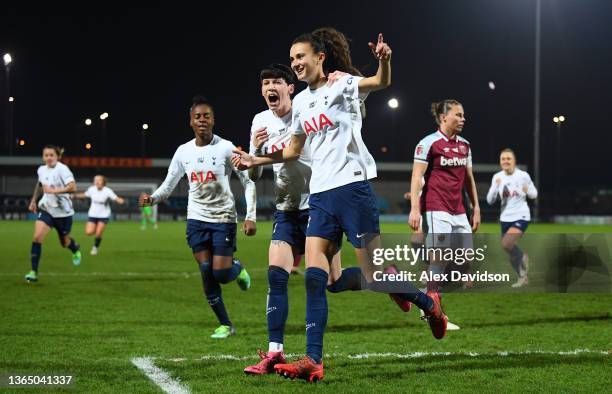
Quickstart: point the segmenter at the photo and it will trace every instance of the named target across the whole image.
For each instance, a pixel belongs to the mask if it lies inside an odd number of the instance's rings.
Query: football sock
[[[515,244],[509,253],[510,259],[510,261],[512,266],[519,276],[520,276],[521,267],[522,265],[523,253],[521,249],[516,245]]]
[[[327,290],[333,293],[344,292],[342,291],[350,290],[354,291],[358,290],[362,290],[362,276],[360,267],[350,267],[343,269],[341,275],[336,282],[328,286],[327,285]]]
[[[241,263],[237,260],[233,260],[233,264],[232,267],[224,269],[213,270],[213,274],[215,278],[218,282],[222,284],[226,284],[236,279],[242,269]]]
[[[70,238],[70,242],[68,246],[68,248],[73,252],[71,253],[76,253],[79,249],[80,248],[79,244],[77,244],[73,238]]]
[[[102,238],[95,238],[95,244],[94,244],[97,249],[99,247],[102,240]]]
[[[306,355],[312,359],[317,364],[321,363],[323,348],[323,337],[325,328],[327,321],[328,309],[326,295],[326,288],[328,277],[328,273],[319,268],[311,267],[305,270],[306,304]]]
[[[36,272],[38,271],[38,268],[41,255],[42,247],[41,243],[36,242],[32,242],[31,249],[31,269]]]
[[[283,268],[275,266],[269,266],[268,273],[268,277],[269,287],[266,313],[268,328],[269,340],[270,344],[275,343],[281,345],[281,351],[284,338],[284,331],[288,313],[288,291],[287,293],[289,274]],[[280,351],[271,349],[269,351]]]
[[[231,326],[231,322],[229,318],[223,302],[221,288],[214,275],[213,274],[211,264],[207,261],[206,261],[199,264],[205,296],[206,296],[208,302],[216,316],[220,324],[223,325]]]

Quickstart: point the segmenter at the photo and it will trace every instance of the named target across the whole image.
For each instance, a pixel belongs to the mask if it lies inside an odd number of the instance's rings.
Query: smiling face
[[[190,125],[194,132],[195,136],[201,140],[209,140],[212,136],[214,126],[215,122],[214,117],[214,113],[210,105],[204,104],[199,104],[194,106],[191,110]]]
[[[290,57],[291,67],[297,76],[298,80],[303,81],[309,84],[315,82],[322,77],[324,77],[323,67],[323,63],[325,59],[325,53],[321,52],[317,53],[309,42],[298,42],[293,44],[290,50]]]
[[[278,112],[287,112],[283,109],[289,109],[291,105],[291,94],[293,94],[294,88],[294,84],[288,85],[284,78],[265,78],[261,80],[261,91],[264,98],[269,109],[279,115],[285,115]]]
[[[515,157],[513,153],[509,151],[503,151],[500,155],[500,165],[503,171],[504,170],[506,173],[510,174],[514,172],[516,165],[516,161]]]

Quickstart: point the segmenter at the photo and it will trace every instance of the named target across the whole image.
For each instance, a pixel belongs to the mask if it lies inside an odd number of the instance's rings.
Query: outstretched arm
[[[232,151],[237,155],[232,158],[232,164],[240,170],[244,170],[255,167],[271,164],[290,161],[298,159],[304,146],[306,139],[306,134],[293,134],[289,145],[283,149],[263,156],[252,156],[238,149]]]
[[[368,44],[374,55],[379,61],[377,73],[373,76],[361,79],[358,86],[360,93],[367,93],[383,89],[391,85],[391,56],[392,52],[390,46],[384,42],[382,32],[378,36],[378,40],[376,44],[370,42]]]

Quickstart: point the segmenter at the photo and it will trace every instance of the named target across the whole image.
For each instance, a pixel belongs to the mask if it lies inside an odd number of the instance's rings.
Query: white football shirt
[[[529,207],[526,201],[527,198],[535,199],[538,193],[528,173],[517,168],[512,174],[508,175],[503,170],[493,175],[491,186],[487,194],[487,202],[492,205],[499,197],[501,200],[501,208],[500,221],[506,222],[510,222],[518,220],[530,220],[530,212]],[[528,185],[528,190],[526,194],[523,190],[524,185]],[[498,178],[501,179],[499,186],[496,181]]]
[[[118,197],[111,188],[105,186],[101,189],[98,189],[95,185],[91,185],[84,194],[91,199],[91,204],[88,212],[88,216],[94,218],[109,218],[111,215],[111,201],[115,201]]]
[[[311,175],[310,160],[306,146],[298,160],[294,161],[273,164],[277,210],[288,211],[308,209],[309,185]],[[256,114],[252,122],[251,135],[259,128],[266,127],[269,138],[261,148],[261,155],[269,154],[285,148],[290,142],[292,135],[289,131],[292,119],[292,111],[281,118],[275,115],[273,111],[267,110]],[[251,137],[250,154],[255,156],[256,150]]]
[[[39,183],[54,188],[61,188],[65,187],[71,182],[75,182],[74,176],[68,167],[61,162],[57,162],[57,164],[52,168],[45,165],[40,166],[37,171]],[[44,193],[38,204],[40,209],[45,211],[55,218],[59,218],[71,216],[75,213],[72,204],[69,193],[56,194]]]
[[[293,101],[293,120],[291,128],[294,134],[306,134],[310,150],[312,174],[310,184],[310,193],[317,193],[332,189],[355,182],[373,178],[377,175],[375,162],[364,143],[361,135],[362,119],[360,104],[367,96],[359,92],[358,83],[363,77],[346,75],[330,86],[325,85],[315,90],[307,88],[298,94]]]
[[[186,174],[189,185],[189,192],[187,218],[208,222],[219,223],[237,223],[237,216],[234,197],[229,186],[229,180],[232,170],[236,173],[245,189],[245,196],[247,207],[246,220],[256,221],[256,193],[255,184],[249,179],[246,171],[239,171],[232,166],[231,159],[235,148],[234,144],[214,134],[212,141],[208,145],[200,147],[196,145],[195,138],[188,142],[178,147],[171,161],[166,178],[163,183],[151,196],[157,201],[164,200],[170,195],[182,177]]]

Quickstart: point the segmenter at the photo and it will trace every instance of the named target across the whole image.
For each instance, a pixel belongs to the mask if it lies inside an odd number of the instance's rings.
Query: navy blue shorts
[[[298,250],[298,254],[304,254],[305,248],[305,240],[309,217],[309,210],[286,211],[278,210],[274,213],[274,219],[272,236],[272,240],[277,240],[284,241],[291,245]]]
[[[88,217],[88,220],[86,221],[96,224],[99,222],[100,222],[107,224],[109,222],[110,218],[102,218],[92,217]]]
[[[507,233],[506,232],[512,227],[514,227],[520,230],[524,233],[525,233],[529,225],[529,221],[525,220],[516,220],[518,221],[506,222],[500,222],[502,235]]]
[[[51,228],[55,228],[60,236],[65,236],[70,234],[72,226],[73,218],[72,216],[57,218],[52,217],[49,213],[45,211],[39,210],[37,220],[42,221]]]
[[[310,218],[306,234],[309,237],[313,236],[327,239],[340,244],[342,233],[346,234],[348,240],[355,248],[365,248],[365,242],[372,236],[380,234],[379,223],[379,215],[376,197],[368,181],[359,181],[323,192],[311,194],[309,201],[310,209]]]
[[[237,223],[212,223],[191,219],[187,219],[186,239],[194,254],[205,250],[209,250],[213,256],[232,256],[236,249],[236,237]]]

